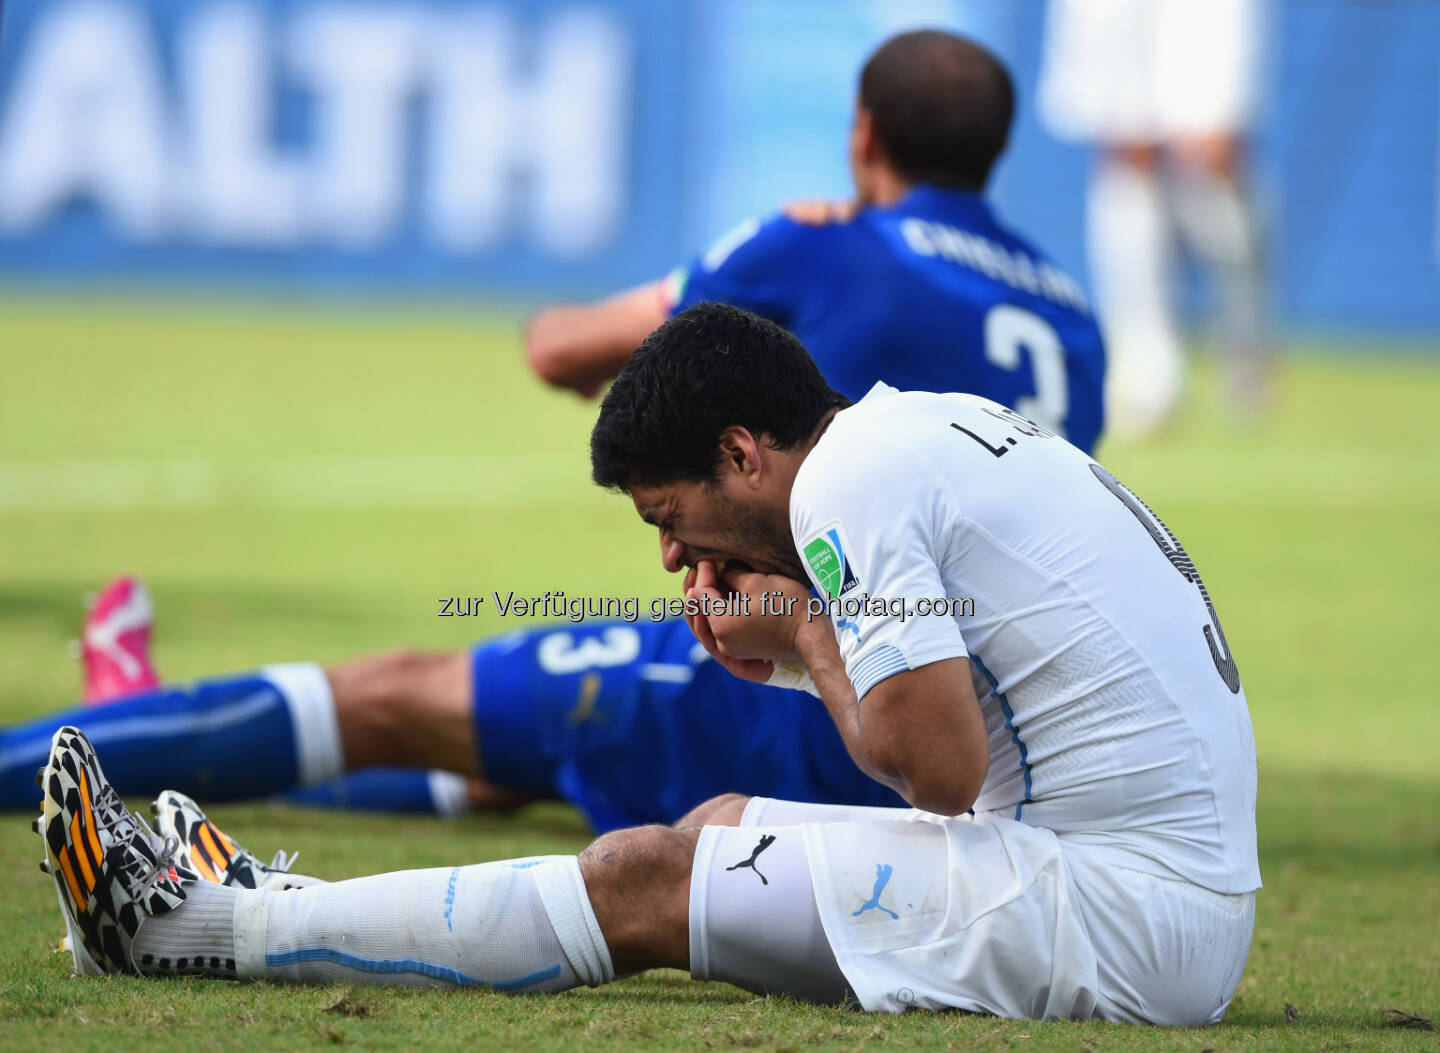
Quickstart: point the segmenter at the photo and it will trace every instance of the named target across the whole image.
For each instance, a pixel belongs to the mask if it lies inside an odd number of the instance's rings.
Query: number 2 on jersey
[[[1019,413],[1064,437],[1064,424],[1069,408],[1069,396],[1062,343],[1054,328],[1043,318],[1029,311],[1007,304],[1000,304],[988,311],[984,320],[984,344],[986,358],[993,364],[1009,371],[1019,370],[1021,363],[1021,349],[1028,350],[1034,377],[1036,395],[1017,398],[1013,408]]]
[[[1149,534],[1174,568],[1189,582],[1197,586],[1211,622],[1203,627],[1203,633],[1218,673],[1232,694],[1240,692],[1240,679],[1237,667],[1209,594],[1191,558],[1180,543],[1154,512],[1131,491],[1100,465],[1092,463],[1089,467],[1097,479],[1132,512]]]

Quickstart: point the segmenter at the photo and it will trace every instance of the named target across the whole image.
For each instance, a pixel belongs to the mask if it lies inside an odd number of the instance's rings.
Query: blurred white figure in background
[[[1242,412],[1257,410],[1267,398],[1269,359],[1263,316],[1260,231],[1243,183],[1244,139],[1255,115],[1261,30],[1259,0],[1051,0],[1038,100],[1042,118],[1058,138],[1094,142],[1100,147],[1087,201],[1087,236],[1090,262],[1110,354],[1107,408],[1112,434],[1140,437],[1163,426],[1180,398],[1184,374],[1181,340],[1171,300],[1170,273],[1177,237],[1210,269],[1217,283],[1222,339],[1227,351],[1232,404]]]

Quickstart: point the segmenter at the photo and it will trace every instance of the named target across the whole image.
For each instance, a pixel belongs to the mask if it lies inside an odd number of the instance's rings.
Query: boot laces
[[[288,854],[282,849],[276,852],[267,869],[273,872],[287,873],[291,871],[299,855],[298,851]]]
[[[168,877],[180,846],[179,839],[173,835],[165,837],[157,850],[156,843],[159,838],[145,821],[128,810],[112,785],[107,784],[94,796],[93,805],[97,826],[108,835],[112,847],[122,849],[112,858],[116,869],[133,883],[132,894],[139,896],[149,893],[162,878]],[[143,835],[140,846],[134,842]],[[155,857],[152,865],[149,860],[150,855]]]

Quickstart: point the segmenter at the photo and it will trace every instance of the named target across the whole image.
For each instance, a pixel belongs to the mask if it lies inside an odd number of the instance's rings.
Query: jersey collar
[[[971,215],[988,219],[991,215],[990,207],[981,195],[970,191],[925,184],[916,184],[892,208],[906,213],[925,214],[945,213],[951,215]]]

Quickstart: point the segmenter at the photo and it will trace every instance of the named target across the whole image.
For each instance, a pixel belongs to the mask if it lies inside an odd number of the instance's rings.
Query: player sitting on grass
[[[578,805],[598,830],[676,818],[725,789],[818,802],[891,805],[893,794],[856,772],[827,716],[809,697],[731,680],[706,659],[682,623],[591,623],[487,640],[468,653],[372,655],[328,669],[305,663],[141,694],[104,710],[67,712],[6,731],[0,741],[0,807],[34,807],[32,776],[58,726],[78,724],[101,746],[120,792],[152,795],[171,787],[217,800],[267,796],[378,764],[434,768],[484,779],[469,788],[480,805],[510,805],[533,797],[561,797]],[[921,32],[897,36],[878,49],[863,68],[849,148],[857,200],[841,221],[809,226],[782,216],[744,226],[671,280],[592,306],[555,308],[538,316],[526,337],[529,357],[543,376],[590,392],[613,375],[666,312],[699,300],[728,301],[779,321],[811,348],[831,385],[854,400],[879,378],[906,388],[970,391],[1020,409],[1089,452],[1101,428],[1104,355],[1098,330],[1074,282],[996,219],[981,195],[1007,139],[1013,111],[1013,88],[1003,65],[978,45],[947,33]],[[377,773],[316,788],[310,795],[375,806],[433,798],[433,787],[454,783],[415,773]],[[779,744],[805,741],[804,764]]]
[[[1231,650],[1194,564],[1168,529],[1135,495],[1081,451],[1009,409],[975,396],[903,392],[878,384],[855,406],[830,388],[802,346],[779,326],[729,306],[701,305],[664,324],[644,343],[606,396],[590,440],[594,481],[629,494],[643,519],[658,528],[665,567],[691,566],[686,591],[718,601],[722,588],[749,597],[750,612],[695,618],[693,628],[719,662],[741,677],[765,679],[776,662],[802,662],[857,764],[915,808],[860,809],[724,796],[675,825],[609,832],[581,853],[389,874],[280,892],[195,880],[191,834],[201,819],[184,801],[162,800],[160,838],[124,810],[80,732],[59,731],[46,770],[41,829],[80,970],[163,975],[447,985],[550,992],[666,965],[762,991],[833,1003],[851,992],[865,1009],[954,1008],[1012,1016],[1207,1024],[1221,1019],[1238,983],[1250,942],[1258,875],[1254,818],[1256,767],[1248,714]],[[921,600],[972,598],[956,615],[921,615]],[[809,587],[838,614],[808,618]]]

